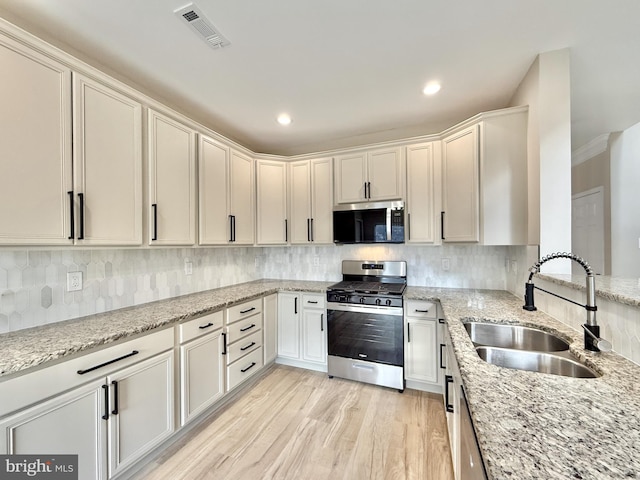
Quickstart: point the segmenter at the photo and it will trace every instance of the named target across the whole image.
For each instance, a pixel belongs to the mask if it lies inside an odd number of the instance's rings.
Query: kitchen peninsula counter
[[[541,312],[527,312],[522,309],[522,301],[510,293],[501,291],[408,287],[405,292],[405,299],[440,301],[461,375],[479,444],[490,479],[605,479],[640,478],[640,403],[639,366],[614,353],[590,353],[582,348],[582,334]],[[155,302],[128,308],[0,335],[0,381],[28,372],[31,368],[50,364],[137,335],[163,328],[239,303],[280,291],[308,291],[322,293],[335,282],[260,280]],[[479,358],[464,327],[464,322],[472,320],[511,323],[538,327],[570,340],[572,353],[603,376],[595,379],[570,378],[503,368],[488,364]]]

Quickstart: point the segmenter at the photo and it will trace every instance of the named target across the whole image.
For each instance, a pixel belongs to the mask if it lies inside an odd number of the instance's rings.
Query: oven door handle
[[[327,312],[334,311],[346,312],[363,313],[373,315],[377,314],[382,315],[403,316],[403,307],[370,306],[350,304],[345,304],[329,302],[327,306]]]

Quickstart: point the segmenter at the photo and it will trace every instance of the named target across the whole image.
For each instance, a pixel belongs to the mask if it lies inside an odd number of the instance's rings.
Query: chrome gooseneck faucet
[[[525,287],[525,304],[522,308],[529,311],[537,310],[534,303],[534,288],[585,308],[587,312],[587,318],[586,323],[582,326],[585,331],[584,340],[585,349],[593,351],[611,351],[611,345],[608,341],[604,340],[599,337],[600,328],[597,324],[596,319],[596,315],[597,307],[595,301],[595,278],[592,267],[582,258],[572,253],[560,252],[547,255],[541,259],[529,269],[530,275]],[[586,273],[586,305],[583,305],[561,296],[535,286],[532,279],[535,274],[539,273],[541,265],[549,261],[558,258],[567,258],[575,261],[583,267]]]

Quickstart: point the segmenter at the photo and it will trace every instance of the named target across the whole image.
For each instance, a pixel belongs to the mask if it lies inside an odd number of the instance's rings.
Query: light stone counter
[[[622,278],[597,275],[595,277],[596,295],[611,301],[628,305],[635,307],[640,307],[640,278]],[[586,290],[586,282],[584,273],[580,275],[558,274],[536,274],[533,280],[535,284],[535,278],[540,278],[551,282],[578,290]]]
[[[261,280],[173,298],[128,308],[8,333],[0,335],[0,380],[5,376],[58,359],[117,341],[124,338],[206,314],[239,303],[280,291],[300,291],[323,292],[334,282],[294,281],[278,280]]]
[[[474,291],[466,290],[408,287],[405,298],[441,301],[483,457],[490,479],[583,479],[595,480],[640,478],[640,367],[617,354],[585,352],[582,334],[541,312],[527,312],[522,309],[522,300],[507,292],[478,290],[474,299]],[[603,376],[595,379],[578,379],[498,367],[488,364],[479,358],[462,323],[470,320],[510,323],[539,327],[571,341],[570,351]]]

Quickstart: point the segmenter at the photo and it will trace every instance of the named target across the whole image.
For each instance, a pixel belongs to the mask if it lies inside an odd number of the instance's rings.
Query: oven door
[[[361,360],[402,367],[404,363],[403,312],[402,308],[348,305],[344,304],[329,304],[327,312],[328,346],[328,355]]]

